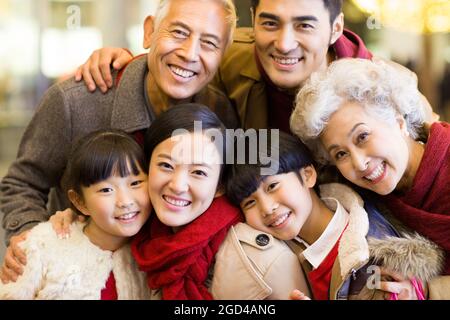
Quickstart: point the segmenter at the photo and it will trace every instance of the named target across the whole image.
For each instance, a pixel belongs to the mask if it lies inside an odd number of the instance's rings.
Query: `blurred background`
[[[21,136],[44,92],[51,84],[70,75],[76,67],[85,61],[92,51],[103,46],[128,47],[135,55],[144,52],[141,45],[143,36],[142,25],[146,16],[154,13],[159,0],[80,0],[76,1],[60,0],[0,0],[0,179],[5,175],[8,167],[15,157]],[[418,74],[420,89],[443,120],[450,121],[450,0],[344,0],[344,11],[347,27],[361,36],[370,50],[378,56],[393,60],[404,65]],[[238,11],[240,26],[251,26],[250,0],[235,0]],[[3,229],[0,227],[0,260],[4,253]]]

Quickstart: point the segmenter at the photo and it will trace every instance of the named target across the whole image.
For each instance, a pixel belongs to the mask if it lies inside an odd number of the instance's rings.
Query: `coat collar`
[[[366,239],[369,229],[369,221],[367,213],[364,208],[364,203],[361,197],[349,187],[342,184],[334,183],[323,185],[320,186],[321,198],[333,197],[338,200],[343,207],[349,212],[349,219],[347,227],[342,236],[339,244],[338,257],[341,276],[343,280],[351,271],[356,266],[364,265],[369,259],[369,247]]]
[[[134,60],[126,66],[116,90],[113,107],[111,121],[111,127],[117,129],[123,130],[127,132],[132,132],[148,128],[154,119],[151,110],[153,109],[146,98],[145,91],[145,81],[148,70],[147,63],[147,55],[144,55]]]
[[[240,43],[250,44],[252,49],[247,51],[251,54],[247,54],[244,56],[240,56],[241,60],[242,58],[246,61],[240,61],[239,63],[241,67],[240,74],[241,76],[246,77],[258,82],[263,80],[257,66],[255,58],[256,53],[255,50],[255,41],[253,28],[244,27],[236,29],[234,37],[234,42],[237,46]],[[233,45],[229,48],[233,51]]]

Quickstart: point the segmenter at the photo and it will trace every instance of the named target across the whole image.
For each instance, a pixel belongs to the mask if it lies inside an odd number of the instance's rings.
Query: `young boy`
[[[392,226],[376,211],[368,207],[364,208],[364,204],[360,196],[349,187],[337,183],[320,186],[320,194],[315,188],[317,175],[312,158],[307,150],[299,140],[280,131],[278,146],[270,142],[265,150],[277,150],[278,159],[271,159],[278,162],[278,171],[275,175],[261,176],[261,170],[264,166],[259,162],[255,164],[234,164],[230,171],[227,184],[227,193],[232,203],[240,206],[250,227],[258,230],[261,242],[266,236],[267,242],[274,241],[271,237],[286,241],[291,249],[297,254],[307,277],[313,299],[357,299],[390,298],[391,293],[399,293],[405,289],[410,293],[400,298],[417,299],[417,295],[412,288],[410,281],[400,273],[416,276],[424,282],[439,272],[439,261],[430,261],[429,257],[418,264],[418,255],[413,262],[397,254],[394,258],[387,257],[385,247],[400,251],[400,238],[390,238],[369,246],[366,237],[379,238],[398,235]],[[246,235],[238,231],[248,232],[249,228],[241,228],[237,225],[234,240],[231,233],[221,249],[222,252],[237,250],[246,254],[254,269],[258,271],[257,258],[259,254],[251,251],[245,240]],[[397,281],[381,281],[380,288],[385,292],[370,289],[366,284],[371,273],[366,270],[372,264],[377,261],[392,272],[385,272],[384,275],[391,275]],[[421,247],[436,249],[434,245],[419,238],[418,243],[411,241],[405,248],[409,254]],[[220,279],[223,287],[229,279]],[[393,260],[402,268],[395,268]],[[222,268],[220,260],[215,268]],[[233,270],[229,270],[228,274],[233,274]],[[280,277],[290,277],[284,274]],[[227,266],[232,269],[232,265]]]

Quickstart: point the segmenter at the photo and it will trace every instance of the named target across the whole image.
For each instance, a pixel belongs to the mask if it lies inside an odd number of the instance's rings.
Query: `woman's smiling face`
[[[391,123],[367,112],[361,105],[355,102],[346,102],[330,118],[326,127],[321,136],[321,141],[331,160],[346,179],[363,188],[371,190],[381,195],[389,194],[401,185],[409,164],[409,149],[407,141],[408,135],[404,121],[400,120],[395,120]]]
[[[149,180],[148,187],[150,198],[157,216],[161,222],[168,226],[175,227],[180,227],[193,221],[208,209],[217,193],[221,169],[222,159],[215,145],[208,136],[202,133],[188,133],[169,138],[160,143],[154,150],[151,157],[149,169]]]

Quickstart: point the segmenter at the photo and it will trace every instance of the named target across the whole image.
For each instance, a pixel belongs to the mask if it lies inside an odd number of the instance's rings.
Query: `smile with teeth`
[[[169,67],[173,73],[174,73],[179,76],[184,78],[188,78],[192,77],[197,74],[196,73],[192,71],[180,68],[173,65],[169,65]]]
[[[385,170],[385,162],[383,162],[375,168],[370,175],[365,176],[364,178],[368,180],[373,181],[377,179],[382,176]]]
[[[301,59],[299,58],[281,58],[273,56],[272,55],[273,60],[277,63],[283,65],[293,65],[298,63]]]
[[[284,222],[285,222],[287,218],[288,218],[291,213],[292,212],[287,212],[289,213],[281,214],[276,221],[269,225],[269,227],[276,227],[280,225]]]
[[[121,220],[130,220],[132,219],[139,214],[139,211],[136,211],[122,215],[118,217],[116,217],[116,219]]]
[[[191,202],[186,200],[179,200],[172,198],[168,196],[163,196],[163,199],[170,204],[179,207],[186,207],[191,204]]]

